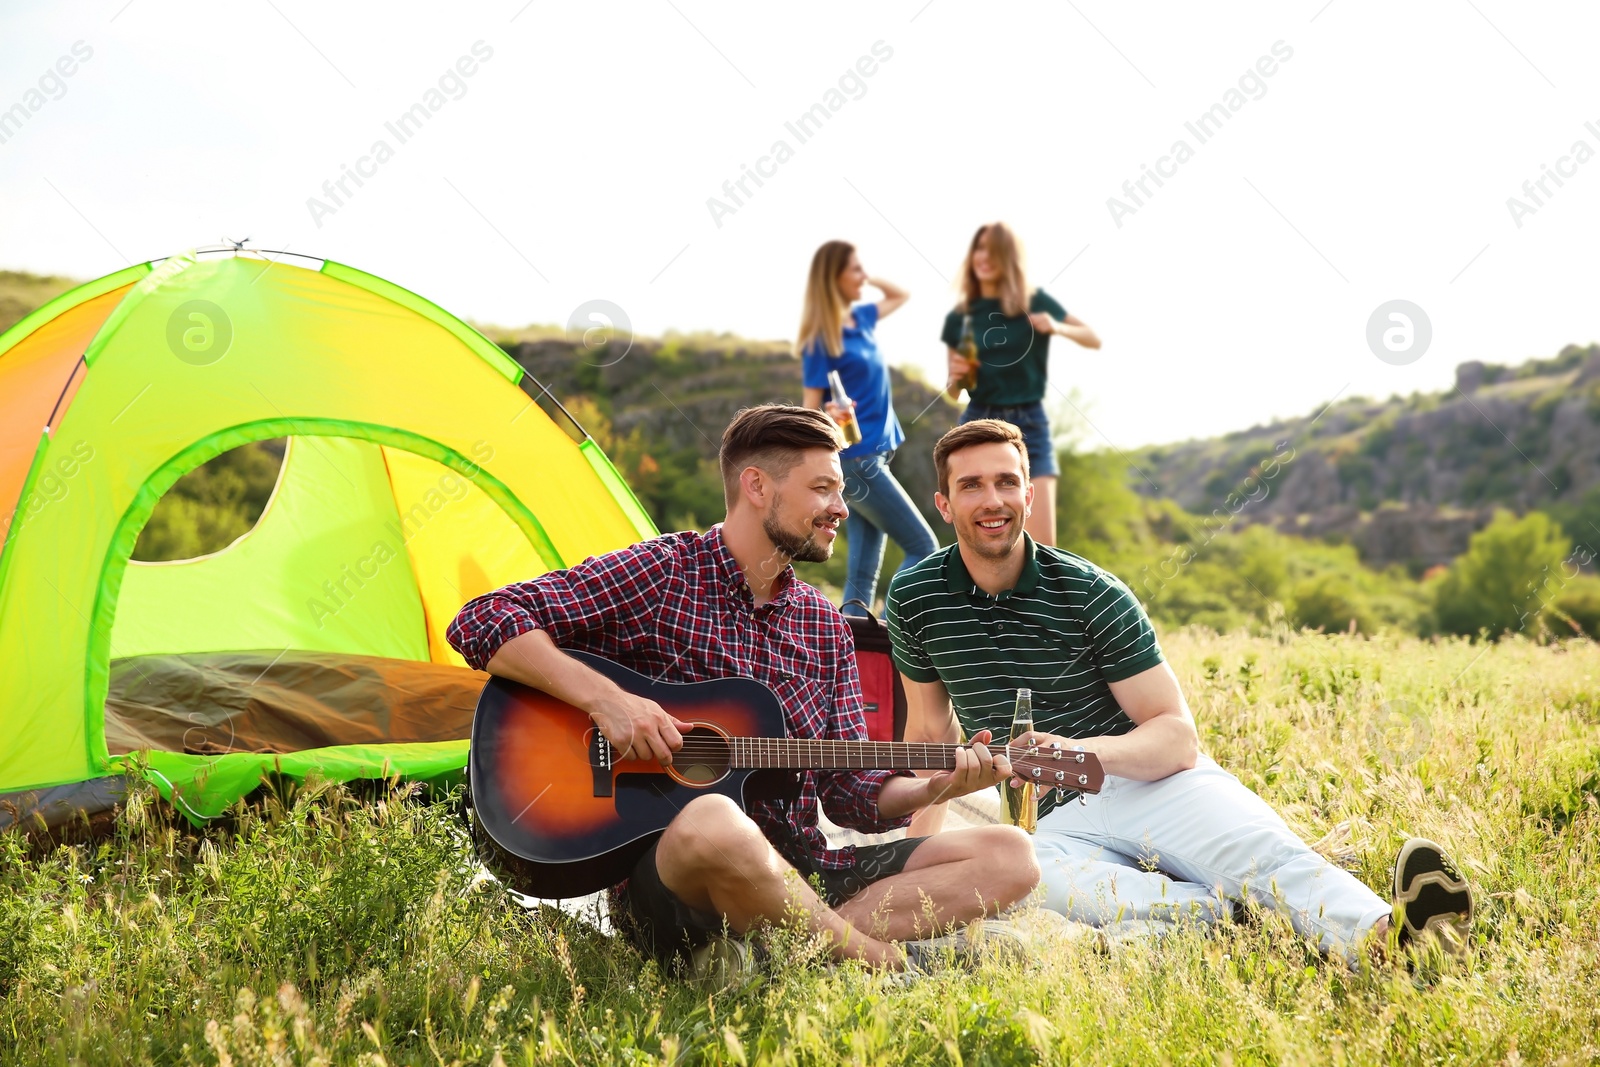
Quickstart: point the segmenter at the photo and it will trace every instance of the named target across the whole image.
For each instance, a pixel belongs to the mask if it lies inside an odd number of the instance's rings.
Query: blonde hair
[[[987,238],[989,259],[999,268],[998,296],[1003,313],[1008,317],[1017,317],[1026,314],[1031,293],[1027,285],[1022,244],[1006,223],[997,221],[979,227],[972,239],[961,270],[962,299],[959,309],[965,312],[982,296],[981,285],[973,266],[973,259],[980,242]]]
[[[854,246],[847,242],[834,240],[824,243],[815,253],[809,271],[802,316],[795,354],[802,355],[815,344],[820,343],[829,356],[837,358],[843,351],[842,331],[849,304],[840,289],[838,280],[855,252]]]

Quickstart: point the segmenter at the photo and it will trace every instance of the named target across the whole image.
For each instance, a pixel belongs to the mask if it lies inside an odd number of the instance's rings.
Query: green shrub
[[[1562,623],[1580,630],[1591,639],[1600,640],[1600,578],[1592,575],[1581,575],[1568,582],[1554,600],[1553,609],[1559,623],[1552,623],[1552,628],[1557,634],[1562,634]]]
[[[1290,621],[1297,627],[1331,632],[1353,628],[1359,632],[1370,632],[1376,627],[1371,606],[1349,575],[1336,572],[1325,572],[1298,582],[1293,589],[1288,612]]]
[[[1271,626],[1278,611],[1295,627],[1344,631],[1355,617],[1358,631],[1369,634],[1385,627],[1408,633],[1421,633],[1431,621],[1431,610],[1422,586],[1397,566],[1381,572],[1364,566],[1352,546],[1320,544],[1260,526],[1217,530],[1216,524],[1190,516],[1189,540],[1179,543],[1155,543],[1112,566],[1140,598],[1156,621],[1163,626],[1202,625],[1221,630],[1242,626],[1261,631]]]
[[[1591,552],[1600,547],[1600,484],[1591,487],[1577,499],[1568,503],[1552,504],[1547,511],[1562,527],[1564,532],[1571,536],[1577,545],[1590,547]]]
[[[1148,503],[1128,486],[1124,459],[1109,451],[1089,453],[1063,451],[1058,454],[1060,469],[1057,497],[1057,546],[1090,558],[1106,559],[1115,554],[1125,554],[1155,540],[1147,516]]]
[[[157,504],[136,543],[132,559],[144,561],[159,561],[191,558],[221,550],[253,527],[274,491],[286,443],[279,439],[253,442],[224,452],[179,478]]]
[[[1537,632],[1548,601],[1543,596],[1553,576],[1559,576],[1571,545],[1558,526],[1543,512],[1531,512],[1520,519],[1502,510],[1490,524],[1472,537],[1467,553],[1457,559],[1437,588],[1435,608],[1440,629],[1448,633],[1471,635],[1481,631],[1497,637],[1505,633]]]

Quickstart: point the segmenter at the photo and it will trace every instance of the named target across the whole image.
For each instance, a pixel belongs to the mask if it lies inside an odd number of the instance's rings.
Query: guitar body
[[[497,677],[485,686],[474,715],[468,769],[473,806],[491,859],[511,889],[540,898],[569,898],[596,892],[626,879],[637,861],[687,803],[708,792],[726,796],[744,808],[748,799],[779,794],[797,786],[796,773],[730,768],[715,755],[723,736],[784,737],[783,711],[773,691],[751,678],[729,678],[693,683],[658,682],[596,655],[569,653],[629,692],[655,701],[675,718],[696,724],[695,761],[679,757],[669,770],[654,759],[619,758],[585,713],[540,691]]]
[[[699,795],[724,795],[746,810],[752,800],[795,794],[802,769],[950,769],[957,765],[955,745],[787,738],[783,709],[773,691],[753,679],[734,677],[691,683],[658,682],[596,655],[568,653],[626,691],[655,701],[677,720],[694,724],[669,767],[652,758],[622,758],[583,712],[540,691],[497,677],[486,684],[475,711],[468,765],[469,786],[484,857],[512,889],[540,898],[568,898],[590,894],[622,881],[674,818]],[[1014,774],[1043,788],[1092,793],[1100,791],[1105,775],[1094,753],[1052,745],[1006,748]]]

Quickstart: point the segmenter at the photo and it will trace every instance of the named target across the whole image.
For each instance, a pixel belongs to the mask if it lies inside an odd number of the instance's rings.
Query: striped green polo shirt
[[[1111,573],[1070,552],[1037,544],[1025,533],[1025,564],[1015,587],[992,597],[974,584],[955,544],[938,551],[894,577],[887,596],[887,618],[896,666],[909,680],[944,682],[961,725],[969,735],[987,727],[999,740],[1008,738],[1017,688],[1031,688],[1036,729],[1071,738],[1124,734],[1135,727],[1113,696],[1107,683],[1131,677],[1163,662],[1164,658],[1148,616],[1129,588]],[[1054,792],[1041,797],[1041,812],[1054,807]]]

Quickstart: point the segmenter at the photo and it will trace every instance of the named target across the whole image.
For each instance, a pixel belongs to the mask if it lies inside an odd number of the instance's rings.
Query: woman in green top
[[[958,423],[993,418],[1014,424],[1023,432],[1035,497],[1024,527],[1037,543],[1054,546],[1056,537],[1056,484],[1059,471],[1043,401],[1047,382],[1049,338],[1053,334],[1062,335],[1087,348],[1098,349],[1102,344],[1094,331],[1042,290],[1027,287],[1021,245],[1012,230],[1002,221],[980,226],[973,237],[962,270],[962,299],[946,319],[941,337],[949,349],[947,395],[958,400],[963,387],[968,388],[968,404]],[[960,349],[968,330],[978,358],[976,364],[962,356]],[[976,384],[962,382],[975,369]]]

